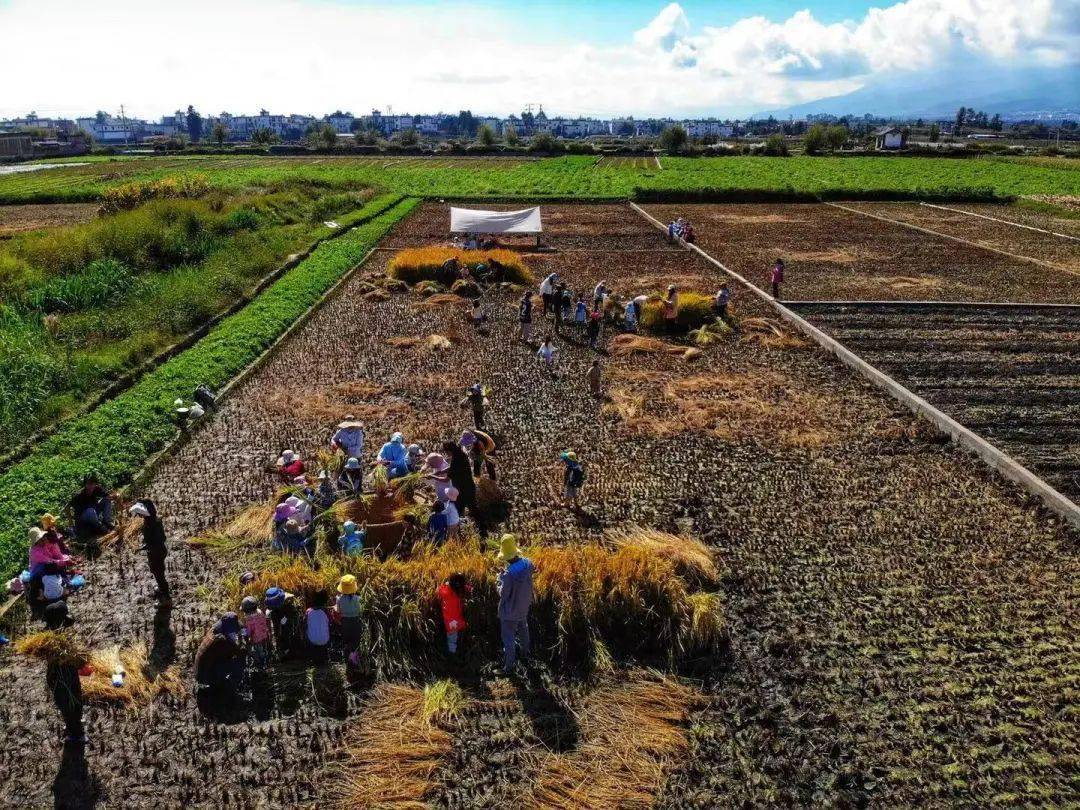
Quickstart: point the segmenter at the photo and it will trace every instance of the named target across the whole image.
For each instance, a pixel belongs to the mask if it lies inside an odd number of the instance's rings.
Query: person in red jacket
[[[276,463],[276,467],[279,475],[285,480],[291,482],[298,476],[303,475],[305,470],[305,466],[303,462],[295,452],[287,449],[282,454],[278,459]]]
[[[452,656],[456,656],[460,634],[466,627],[464,616],[464,604],[465,600],[473,589],[462,573],[454,573],[436,590],[440,603],[446,632],[448,653]]]

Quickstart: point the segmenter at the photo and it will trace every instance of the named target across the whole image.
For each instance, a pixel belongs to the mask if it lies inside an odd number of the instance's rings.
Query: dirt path
[[[706,674],[711,706],[699,715],[690,756],[660,797],[667,807],[807,800],[819,788],[833,801],[856,799],[866,780],[815,787],[820,773],[910,765],[906,757],[931,729],[912,730],[905,713],[913,682],[937,690],[947,679],[971,690],[943,705],[937,692],[921,698],[936,711],[951,707],[934,732],[950,742],[918,765],[934,775],[969,734],[963,710],[986,693],[981,659],[931,657],[943,645],[976,643],[989,626],[1013,640],[1038,636],[1056,652],[1075,635],[1075,550],[1065,532],[965,456],[924,437],[893,404],[812,349],[772,349],[755,340],[731,339],[689,365],[662,355],[604,359],[610,394],[643,397],[641,419],[617,421],[588,396],[583,375],[594,354],[571,341],[563,341],[563,377],[555,382],[542,373],[532,349],[518,342],[513,294],[489,294],[490,333],[476,335],[453,306],[425,307],[411,294],[372,303],[358,275],[227,401],[189,445],[162,466],[149,488],[168,520],[176,608],[154,622],[149,577],[140,565],[108,555],[90,569],[91,588],[72,602],[81,624],[100,642],[143,638],[190,674],[193,649],[215,614],[203,595],[237,571],[221,560],[184,551],[180,543],[273,491],[265,466],[286,446],[311,458],[339,417],[352,410],[369,424],[368,457],[394,428],[426,447],[457,434],[466,418],[457,403],[466,385],[480,378],[491,390],[491,428],[500,444],[499,474],[513,501],[512,525],[527,542],[564,542],[596,535],[606,527],[637,523],[672,530],[685,518],[722,556],[738,656]],[[0,652],[0,766],[5,772],[0,804],[90,806],[95,797],[108,806],[285,806],[314,804],[321,792],[317,779],[357,706],[355,694],[336,707],[317,700],[305,672],[278,679],[276,691],[227,723],[206,721],[190,695],[128,712],[90,709],[87,761],[60,761],[56,716],[45,693],[41,668]],[[537,276],[558,268],[582,291],[604,278],[622,293],[658,288],[674,273],[705,292],[719,278],[709,264],[680,249],[664,250],[660,235],[626,206],[549,206],[544,215],[553,246],[597,250],[531,256]],[[477,715],[455,753],[454,781],[433,803],[456,807],[501,805],[532,772],[514,769],[560,715],[558,706],[519,697],[522,710]],[[585,514],[576,516],[551,502],[558,483],[557,454],[566,445],[576,447],[589,467]],[[1054,699],[1045,679],[1001,679],[1002,700],[986,711],[994,722],[1023,722],[1018,706],[1045,706]],[[424,243],[445,228],[446,208],[431,204],[397,227],[383,246]],[[387,347],[387,338],[436,333],[452,339],[449,353]],[[1027,768],[1040,784],[1055,785],[1062,772],[1051,762]],[[887,796],[907,801],[930,794],[890,781]],[[736,291],[736,310],[761,316],[749,294]],[[630,246],[663,252],[604,255],[604,248]],[[1005,675],[1019,674],[1025,661],[998,662]],[[949,630],[938,620],[956,614],[958,625]]]

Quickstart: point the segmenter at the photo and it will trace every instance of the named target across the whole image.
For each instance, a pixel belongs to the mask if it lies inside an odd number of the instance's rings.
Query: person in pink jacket
[[[784,264],[782,260],[778,258],[772,268],[770,277],[772,290],[773,299],[780,300],[780,286],[784,280]]]
[[[71,561],[71,557],[63,553],[58,543],[53,540],[51,536],[38,527],[32,527],[29,531],[30,548],[29,553],[29,569],[32,576],[39,577],[48,563],[55,563],[62,569],[66,568]]]

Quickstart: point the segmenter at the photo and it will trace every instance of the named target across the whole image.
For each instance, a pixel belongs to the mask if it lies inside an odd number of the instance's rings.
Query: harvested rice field
[[[869,306],[813,304],[794,307],[797,311],[859,355],[1024,464],[1065,495],[1080,503],[1080,308],[1019,308],[906,306],[902,304]]]
[[[377,285],[395,249],[445,240],[447,208],[430,202],[396,227],[362,268],[237,389],[179,451],[159,465],[147,489],[166,518],[175,608],[154,612],[149,575],[129,544],[116,543],[88,568],[89,587],[71,603],[91,647],[147,645],[148,679],[177,666],[189,688],[119,705],[90,704],[86,758],[58,754],[57,724],[39,664],[0,650],[1,804],[29,806],[351,806],[702,807],[813,804],[1065,804],[1075,795],[1079,537],[975,460],[944,442],[881,393],[776,324],[755,296],[735,288],[735,329],[706,345],[605,335],[598,356],[572,331],[556,339],[561,351],[559,378],[549,377],[517,334],[516,290],[491,290],[483,298],[488,325],[475,331],[457,300]],[[368,460],[393,429],[428,449],[467,426],[459,398],[475,379],[489,388],[488,428],[498,445],[496,473],[512,507],[508,524],[539,565],[538,589],[554,588],[562,566],[628,555],[658,587],[643,600],[681,599],[695,606],[679,627],[715,643],[690,655],[675,653],[674,637],[619,625],[618,614],[639,609],[629,600],[578,638],[561,633],[546,601],[534,609],[537,660],[520,680],[497,677],[490,668],[499,646],[482,617],[472,617],[457,669],[437,656],[436,617],[419,610],[411,632],[434,639],[430,651],[384,644],[387,675],[366,688],[346,689],[339,651],[327,667],[277,666],[251,699],[224,711],[198,705],[191,688],[193,653],[204,632],[238,594],[237,576],[260,552],[240,547],[198,551],[185,543],[268,501],[276,487],[268,468],[284,446],[314,460],[339,418],[352,412],[368,424]],[[710,263],[673,246],[628,206],[544,206],[548,251],[524,254],[536,278],[556,269],[582,293],[604,278],[621,295],[661,288],[671,276],[710,293],[721,279]],[[589,471],[580,512],[558,505],[558,451],[575,448]],[[590,397],[584,374],[596,355],[603,361],[606,399]],[[326,559],[321,575],[294,568],[263,574],[299,584],[336,573]],[[431,561],[422,556],[413,562],[365,563],[404,576]],[[426,604],[429,594],[402,593],[402,602]],[[570,639],[586,649],[580,657],[562,646]],[[648,530],[629,550],[626,537]],[[449,551],[465,561],[478,550]],[[486,579],[475,600],[491,597]]]
[[[1080,259],[1080,243],[1041,234],[1029,238],[1025,230],[965,216],[964,234],[991,242],[1004,229],[1007,234],[993,245],[1012,245],[1010,251],[1031,256],[1036,262],[1017,259],[875,218],[855,211],[918,212],[926,223],[964,216],[919,205],[843,203],[844,208],[826,204],[746,205],[650,205],[645,208],[663,223],[684,215],[693,224],[700,247],[751,282],[767,289],[770,269],[776,258],[782,258],[786,266],[782,296],[789,301],[1007,301],[1037,303],[1080,303],[1080,276],[1072,269]]]

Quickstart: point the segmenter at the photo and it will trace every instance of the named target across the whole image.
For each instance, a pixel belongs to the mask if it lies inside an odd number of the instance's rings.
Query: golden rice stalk
[[[741,319],[738,323],[738,327],[742,334],[742,339],[757,343],[767,348],[787,349],[792,348],[803,348],[809,345],[806,341],[783,328],[776,320],[762,317],[750,317]]]
[[[679,575],[685,579],[707,586],[716,586],[719,581],[719,571],[711,550],[703,543],[697,539],[672,534],[651,528],[635,527],[636,528],[610,529],[605,533],[606,539],[616,547],[632,547],[641,549],[670,561]]]
[[[90,660],[90,651],[68,630],[47,630],[31,634],[18,639],[14,646],[16,652],[50,663],[59,663],[81,667]]]
[[[443,722],[457,718],[468,704],[468,699],[458,683],[449,679],[442,679],[424,687],[423,715],[426,722],[431,723],[437,721]]]
[[[729,638],[723,596],[719,593],[700,592],[689,595],[688,600],[690,607],[690,620],[680,628],[680,644],[684,654],[689,656],[704,655],[714,655],[720,652],[727,643]]]
[[[417,306],[424,308],[431,308],[433,309],[448,305],[464,309],[461,297],[455,294],[445,293],[432,293],[421,303]]]
[[[653,674],[635,673],[625,681],[595,690],[587,697],[578,717],[582,742],[576,750],[551,756],[544,761],[526,806],[533,808],[557,808],[564,810],[583,808],[651,808],[669,766],[686,756],[689,746],[684,723],[696,696],[693,690],[675,681]]]
[[[148,704],[164,692],[178,697],[185,693],[185,687],[179,666],[173,665],[160,672],[155,672],[150,664],[146,645],[140,641],[126,648],[114,647],[95,651],[90,655],[91,675],[81,680],[83,696],[88,703],[117,703],[134,707]],[[112,675],[117,672],[124,672],[123,686],[117,687],[112,685]]]
[[[611,340],[610,349],[615,356],[631,356],[637,354],[651,354],[664,353],[672,355],[684,355],[687,347],[670,344],[656,338],[639,335],[624,333],[616,336]]]
[[[333,803],[339,808],[386,807],[421,810],[429,805],[425,802],[437,786],[435,773],[453,750],[453,738],[449,732],[431,723],[426,712],[427,697],[424,691],[408,685],[384,684],[374,690],[361,715],[353,725],[345,744],[345,761],[329,773]]]

